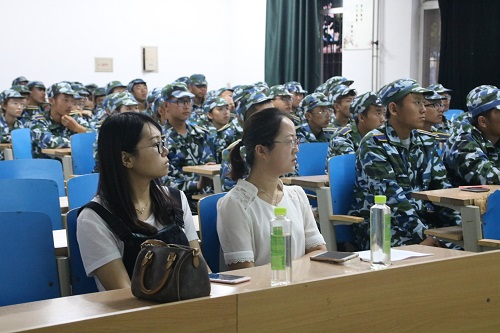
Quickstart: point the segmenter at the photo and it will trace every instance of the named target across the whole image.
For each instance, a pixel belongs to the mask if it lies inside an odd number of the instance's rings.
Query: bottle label
[[[283,235],[283,229],[280,225],[279,227],[273,227],[273,233],[271,236],[271,270],[284,270],[286,269],[285,238]]]

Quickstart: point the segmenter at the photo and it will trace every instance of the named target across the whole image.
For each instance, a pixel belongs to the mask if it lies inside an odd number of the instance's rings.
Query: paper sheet
[[[391,261],[393,262],[402,260],[413,257],[417,257],[430,256],[434,254],[422,253],[416,252],[403,250],[393,249],[391,247]],[[365,250],[367,251],[362,251],[358,252],[359,254],[359,258],[364,261],[370,261],[370,250]]]

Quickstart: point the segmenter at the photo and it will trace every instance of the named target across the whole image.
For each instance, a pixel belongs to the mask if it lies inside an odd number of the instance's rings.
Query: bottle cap
[[[376,195],[375,198],[375,203],[378,204],[385,204],[386,202],[386,196],[378,195]]]
[[[286,208],[284,207],[275,207],[274,210],[274,214],[277,216],[285,216],[286,214]]]

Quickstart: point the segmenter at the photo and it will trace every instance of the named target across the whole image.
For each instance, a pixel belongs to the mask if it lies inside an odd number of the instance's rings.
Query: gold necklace
[[[275,197],[274,198],[269,194],[265,191],[260,188],[257,189],[264,194],[270,199],[271,199],[271,205],[275,205],[277,201],[277,197],[279,192],[279,191],[280,190],[276,191]]]
[[[138,209],[134,207],[136,211],[137,211],[139,215],[142,215],[143,213],[149,205],[149,204],[148,202],[145,206],[139,209]]]

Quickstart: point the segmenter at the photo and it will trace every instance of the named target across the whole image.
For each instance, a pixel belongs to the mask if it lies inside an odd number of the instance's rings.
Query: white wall
[[[265,15],[266,0],[139,0],[97,0],[75,1],[56,0],[44,1],[31,0],[15,1],[0,1],[0,27],[2,32],[0,64],[0,90],[8,88],[15,77],[22,75],[31,80],[41,80],[47,85],[64,80],[79,81],[85,84],[93,82],[101,86],[112,80],[119,80],[126,84],[132,79],[140,77],[147,81],[150,88],[163,86],[179,77],[199,73],[205,74],[209,83],[209,89],[230,85],[255,82],[264,79],[265,33]],[[142,71],[141,46],[158,46],[159,73],[146,73]],[[94,57],[113,57],[114,73],[94,72]]]

